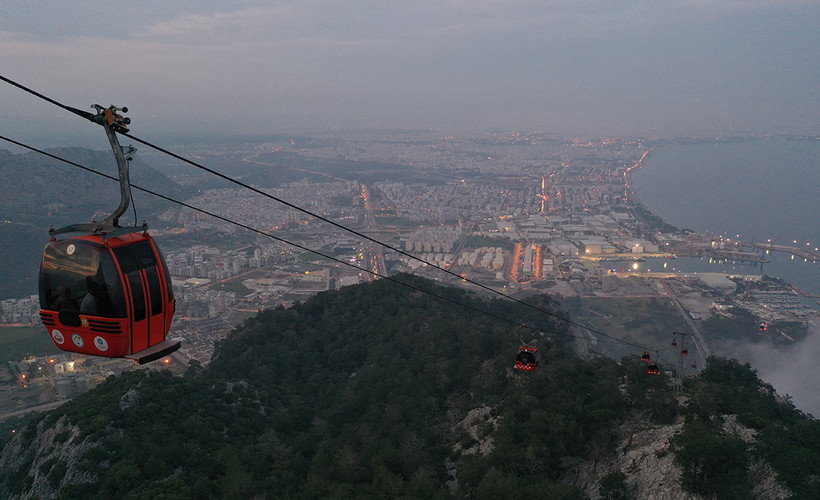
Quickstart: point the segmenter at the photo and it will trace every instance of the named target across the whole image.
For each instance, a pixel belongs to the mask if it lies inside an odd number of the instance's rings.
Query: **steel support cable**
[[[198,212],[288,245],[314,254],[327,259],[387,280],[453,304],[513,325],[539,331],[540,330],[530,325],[524,324],[482,309],[430,291],[402,281],[390,276],[382,275],[368,269],[359,267],[353,264],[263,231],[176,199],[137,185],[131,185],[135,189]],[[0,139],[29,150],[119,183],[118,178],[95,170],[72,161],[33,147],[10,138],[0,135]],[[570,334],[555,333],[556,335],[579,339],[586,339],[586,337]],[[621,340],[615,339],[600,342],[624,344]]]
[[[315,213],[279,198],[247,184],[151,143],[126,132],[120,131],[120,134],[162,153],[182,161],[218,177],[284,205],[355,235],[373,243],[380,245],[412,259],[416,260],[465,282],[475,285],[484,290],[565,322],[573,326],[580,328],[625,345],[645,349],[645,347],[634,343],[628,342],[561,316],[552,312],[498,291],[477,281],[461,276],[454,272],[375,239]],[[92,115],[73,108],[59,102],[0,75],[0,79],[22,90],[73,113],[90,119]]]
[[[581,324],[552,312],[498,291],[477,281],[464,277],[454,272],[399,249],[360,232],[349,228],[341,224],[258,189],[198,163],[128,133],[119,132],[124,136],[165,154],[196,167],[239,186],[298,211],[369,241],[382,246],[402,255],[421,262],[445,273],[457,279],[477,286],[491,293],[502,297],[552,317],[556,318],[569,324],[623,344],[644,349],[644,346],[628,342]]]
[[[91,117],[92,113],[79,110],[65,105],[40,93],[33,90],[25,86],[7,78],[0,74],[0,79],[8,83],[13,86],[18,88],[35,96],[59,107],[76,114],[87,117]]]

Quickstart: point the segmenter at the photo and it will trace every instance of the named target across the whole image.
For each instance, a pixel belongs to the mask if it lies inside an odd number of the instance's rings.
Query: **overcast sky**
[[[133,133],[149,139],[163,133],[283,133],[332,129],[431,129],[457,133],[490,130],[548,131],[567,136],[692,135],[705,136],[746,131],[820,133],[820,2],[795,0],[633,0],[621,2],[554,0],[323,1],[176,1],[104,2],[85,0],[31,0],[5,3],[0,9],[0,73],[66,104],[84,108],[92,103],[129,105]],[[0,130],[4,135],[45,133],[54,138],[76,137],[78,127],[100,134],[65,112],[0,82]]]

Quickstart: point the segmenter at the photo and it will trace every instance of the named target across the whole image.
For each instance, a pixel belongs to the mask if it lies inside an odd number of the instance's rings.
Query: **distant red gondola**
[[[538,367],[539,361],[538,362],[537,348],[521,346],[515,360],[515,369],[526,371],[533,371]]]
[[[644,352],[642,356],[641,357],[641,361],[648,362],[651,360],[651,357],[649,352]]]
[[[654,362],[650,362],[647,367],[646,372],[651,375],[658,375],[660,372],[658,364]]]
[[[686,356],[688,355],[688,350],[687,348],[683,348],[681,351],[681,355]]]

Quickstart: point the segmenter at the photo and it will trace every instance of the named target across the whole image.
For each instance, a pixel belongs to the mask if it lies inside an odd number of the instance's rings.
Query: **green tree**
[[[746,443],[737,436],[726,434],[723,430],[719,419],[705,421],[697,418],[686,422],[683,431],[672,439],[675,461],[682,469],[681,484],[686,490],[707,496],[715,495],[719,498],[731,498],[742,499],[749,498],[752,489],[746,474],[748,455]]]
[[[626,475],[620,471],[616,471],[603,476],[599,482],[599,495],[606,500],[625,500],[629,498],[628,492],[628,488],[626,484]]]

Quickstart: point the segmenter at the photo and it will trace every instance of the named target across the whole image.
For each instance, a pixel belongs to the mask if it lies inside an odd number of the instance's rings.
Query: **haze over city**
[[[5,6],[0,17],[0,64],[3,74],[67,104],[81,108],[94,102],[129,106],[142,134],[214,135],[350,129],[433,129],[456,133],[483,130],[537,130],[569,136],[712,136],[730,133],[817,133],[820,108],[817,85],[820,80],[820,5],[805,1],[638,1],[615,6],[592,2],[521,2],[276,2],[158,2],[123,3],[40,1]],[[0,87],[3,117],[0,132],[38,138],[40,146],[98,144],[98,131],[9,86]]]
[[[266,498],[501,498],[525,494],[540,498],[820,498],[820,372],[815,359],[820,343],[820,92],[820,2],[809,0],[642,0],[618,3],[581,0],[450,0],[407,2],[283,0],[98,2],[31,0],[0,8],[0,498]]]

